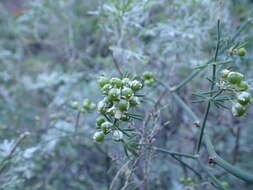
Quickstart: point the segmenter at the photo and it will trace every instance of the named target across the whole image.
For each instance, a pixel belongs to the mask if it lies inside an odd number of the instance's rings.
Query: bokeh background
[[[81,102],[87,97],[96,103],[101,99],[97,84],[97,79],[99,75],[118,76],[115,59],[119,65],[121,70],[140,75],[144,70],[153,71],[158,79],[168,86],[177,84],[190,74],[194,66],[205,63],[214,53],[216,42],[216,22],[220,18],[222,39],[228,40],[245,21],[252,17],[253,0],[218,0],[99,0],[0,0],[0,158],[4,159],[20,135],[26,132],[31,133],[17,148],[8,166],[0,175],[0,189],[7,190],[105,190],[111,188],[117,190],[123,189],[160,190],[202,189],[215,189],[208,180],[189,184],[180,183],[179,178],[191,177],[195,180],[196,176],[167,155],[146,151],[138,158],[128,158],[120,145],[109,140],[101,144],[93,142],[92,135],[96,131],[95,120],[98,115],[96,112],[88,112],[80,115],[79,122],[76,130],[77,111],[68,106],[74,101]],[[150,121],[142,131],[144,137],[148,137],[151,130],[155,133],[152,143],[158,146],[172,150],[192,153],[196,144],[197,130],[193,127],[191,118],[184,112],[170,94],[163,94],[163,89],[158,85],[145,89],[145,95],[150,99],[140,106],[139,112],[144,115],[152,112],[157,97],[162,96],[158,111],[153,114]],[[233,118],[228,110],[212,109],[207,125],[218,153],[226,160],[253,173],[253,110],[251,106],[246,116],[238,119]],[[247,55],[237,60],[233,68],[244,73],[251,90],[253,86],[253,55],[253,25],[251,24],[238,36],[238,41],[246,42]],[[192,104],[192,93],[208,89],[208,82],[205,78],[209,76],[207,69],[190,83],[178,91],[179,96],[188,104],[199,117],[203,117],[204,104]],[[214,165],[209,168],[224,184],[228,182],[229,189],[252,190],[253,186],[242,181],[225,172]],[[137,122],[135,126],[141,128],[143,123]],[[199,168],[195,163],[188,162],[193,167]],[[207,158],[207,154],[203,148],[202,154]]]

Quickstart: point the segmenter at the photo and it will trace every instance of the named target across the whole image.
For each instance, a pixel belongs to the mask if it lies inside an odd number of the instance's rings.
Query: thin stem
[[[218,189],[223,190],[227,190],[219,181],[205,166],[199,158],[198,160],[199,164],[204,171],[206,172],[209,177],[214,183]]]
[[[172,155],[172,159],[173,158],[179,162],[184,166],[189,169],[199,177],[199,179],[202,179],[202,177],[195,169],[185,162],[178,158],[174,155]]]
[[[207,105],[204,117],[201,128],[200,134],[198,139],[197,152],[198,153],[199,153],[201,145],[202,139],[203,139],[204,131],[206,124],[207,119],[209,112],[211,104],[210,100]]]
[[[211,101],[208,101],[208,102],[205,113],[203,121],[201,128],[200,134],[198,140],[197,153],[199,153],[201,146],[202,141],[205,128],[206,124],[206,123],[210,109],[211,103]],[[220,22],[218,19],[217,26],[217,43],[214,58],[214,60],[216,63],[218,56],[220,44]],[[211,92],[214,90],[215,83],[216,77],[216,66],[214,63],[213,68],[212,77],[212,81],[210,89]],[[214,93],[210,93],[210,97],[214,96],[213,95],[213,94]]]
[[[193,159],[198,159],[196,158],[199,156],[190,154],[177,152],[167,150],[167,149],[160,148],[156,147],[152,147],[153,150],[169,154],[173,156],[179,156],[188,158]]]

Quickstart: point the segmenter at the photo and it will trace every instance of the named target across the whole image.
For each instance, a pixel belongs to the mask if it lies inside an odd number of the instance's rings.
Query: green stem
[[[185,162],[178,158],[174,155],[172,155],[172,159],[173,158],[179,162],[184,166],[186,167],[196,174],[199,178],[200,179],[202,179],[202,177],[195,169]]]
[[[167,150],[167,149],[160,148],[156,147],[152,147],[153,150],[169,154],[173,156],[179,156],[188,158],[193,159],[197,159],[198,157],[198,155],[194,155],[185,153],[176,152]]]
[[[206,172],[209,177],[214,183],[218,189],[222,190],[226,190],[226,189],[219,181],[205,166],[199,158],[198,160],[199,164],[204,171]]]

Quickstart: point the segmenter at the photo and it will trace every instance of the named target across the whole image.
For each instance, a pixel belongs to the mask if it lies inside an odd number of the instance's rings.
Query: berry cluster
[[[227,69],[225,69],[221,71],[221,75],[222,81],[225,85],[223,85],[227,87],[224,89],[234,92],[234,93],[236,97],[234,102],[233,100],[232,111],[233,116],[238,117],[242,116],[246,112],[249,105],[251,101],[251,94],[248,92],[247,91],[249,87],[250,86],[246,83],[248,82],[243,81],[244,75],[238,72],[232,72]]]
[[[105,135],[109,134],[109,133],[113,132],[113,138],[115,141],[119,141],[123,139],[123,134],[120,129],[119,131],[118,122],[128,122],[132,118],[134,118],[134,116],[130,111],[140,103],[140,96],[136,93],[144,86],[139,80],[135,79],[132,80],[128,78],[110,78],[103,76],[101,76],[98,81],[101,91],[104,97],[101,101],[98,102],[97,106],[97,110],[102,116],[98,117],[95,124],[99,127],[99,131],[94,134],[93,139],[98,142],[100,142],[104,140]]]

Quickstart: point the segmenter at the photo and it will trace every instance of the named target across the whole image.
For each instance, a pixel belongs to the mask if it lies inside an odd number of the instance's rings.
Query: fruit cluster
[[[235,48],[233,47],[229,50],[231,55],[234,55],[242,57],[246,55],[247,52],[245,48],[243,47],[239,48]]]
[[[123,138],[123,134],[119,129],[116,124],[121,121],[124,122],[128,122],[132,117],[130,110],[140,104],[140,98],[136,92],[140,90],[143,86],[142,82],[136,79],[132,80],[128,78],[109,78],[105,76],[101,76],[98,81],[99,86],[104,97],[102,100],[98,102],[97,106],[97,110],[102,116],[98,117],[95,124],[99,127],[99,131],[94,134],[93,139],[98,142],[100,142],[104,140],[105,135],[109,134],[109,133],[113,132],[113,139],[117,141],[121,140]],[[153,78],[149,76],[150,79]]]
[[[242,116],[246,112],[249,105],[251,101],[251,94],[248,92],[247,91],[249,87],[250,86],[246,83],[248,82],[243,81],[244,75],[238,72],[232,72],[227,69],[225,69],[221,71],[221,76],[223,83],[224,81],[227,87],[226,89],[231,90],[235,93],[236,97],[236,101],[233,102],[232,108],[232,112],[233,116],[238,117]]]

